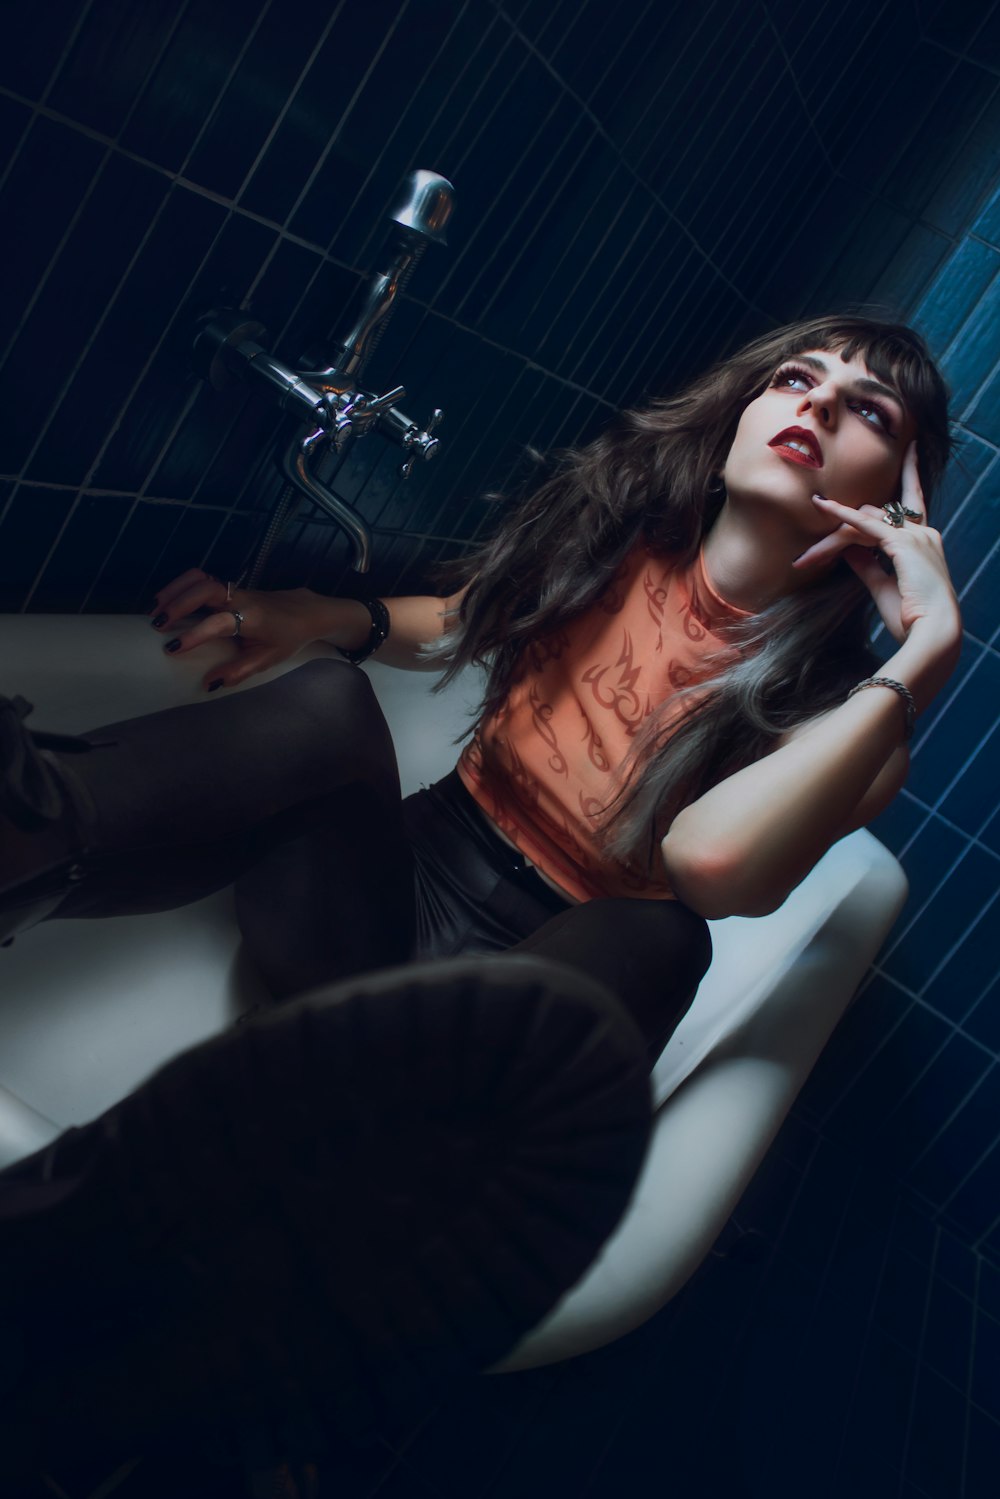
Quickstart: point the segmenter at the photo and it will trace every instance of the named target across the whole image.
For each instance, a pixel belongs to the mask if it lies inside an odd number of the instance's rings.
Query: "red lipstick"
[[[784,458],[808,467],[819,468],[823,467],[823,455],[818,441],[813,433],[801,427],[795,426],[781,430],[767,445]],[[788,446],[791,441],[807,447],[809,452],[803,452],[801,448]]]

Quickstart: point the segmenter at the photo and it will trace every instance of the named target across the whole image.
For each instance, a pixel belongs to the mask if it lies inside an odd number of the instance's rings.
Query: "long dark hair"
[[[549,475],[520,498],[494,535],[451,567],[449,586],[470,582],[457,619],[436,652],[447,667],[441,686],[470,663],[488,667],[480,717],[494,714],[541,643],[598,600],[633,549],[640,545],[685,567],[692,562],[724,503],[717,481],[745,407],[766,388],[777,366],[806,349],[838,349],[847,360],[860,356],[874,375],[898,389],[917,425],[921,484],[928,503],[950,453],[946,387],[921,337],[906,326],[853,315],[836,315],[796,322],[765,335],[720,363],[677,395],[625,413],[587,447],[558,454]],[[848,687],[872,670],[874,659],[868,644],[875,612],[870,593],[843,560],[821,581],[726,629],[722,667],[708,690],[691,686],[670,699],[670,728],[655,709],[637,736],[620,792],[607,810],[601,833],[608,854],[645,867],[675,814],[707,789],[772,748],[779,733],[842,701]],[[673,717],[677,698],[690,700],[679,721]]]

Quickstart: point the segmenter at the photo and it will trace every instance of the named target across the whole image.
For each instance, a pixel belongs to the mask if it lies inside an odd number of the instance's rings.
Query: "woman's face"
[[[876,378],[859,357],[846,362],[838,351],[821,349],[792,356],[777,368],[766,390],[744,409],[722,476],[731,499],[744,496],[778,502],[807,530],[823,534],[831,528],[829,518],[818,513],[809,496],[816,492],[855,508],[865,504],[883,506],[897,495],[903,456],[915,433],[915,424],[898,393]]]

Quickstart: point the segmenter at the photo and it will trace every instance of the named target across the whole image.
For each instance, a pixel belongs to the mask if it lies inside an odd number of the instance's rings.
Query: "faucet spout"
[[[317,479],[310,469],[310,461],[330,436],[323,427],[318,427],[293,440],[284,453],[281,466],[285,477],[302,490],[316,503],[336,520],[347,534],[352,544],[354,554],[352,564],[353,571],[366,572],[370,570],[372,550],[371,535],[365,523],[355,511]]]

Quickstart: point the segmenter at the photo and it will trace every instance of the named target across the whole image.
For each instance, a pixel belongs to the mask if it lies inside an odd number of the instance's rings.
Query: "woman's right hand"
[[[168,584],[157,595],[152,624],[159,633],[172,636],[165,648],[179,656],[214,641],[233,638],[235,626],[232,610],[236,610],[244,617],[236,643],[239,655],[207,671],[202,684],[210,692],[218,686],[234,686],[294,655],[315,639],[315,596],[306,588],[281,591],[267,591],[233,588],[227,601],[227,584],[199,569],[190,569]],[[201,608],[213,611],[183,632],[175,632],[175,622],[194,613]]]

